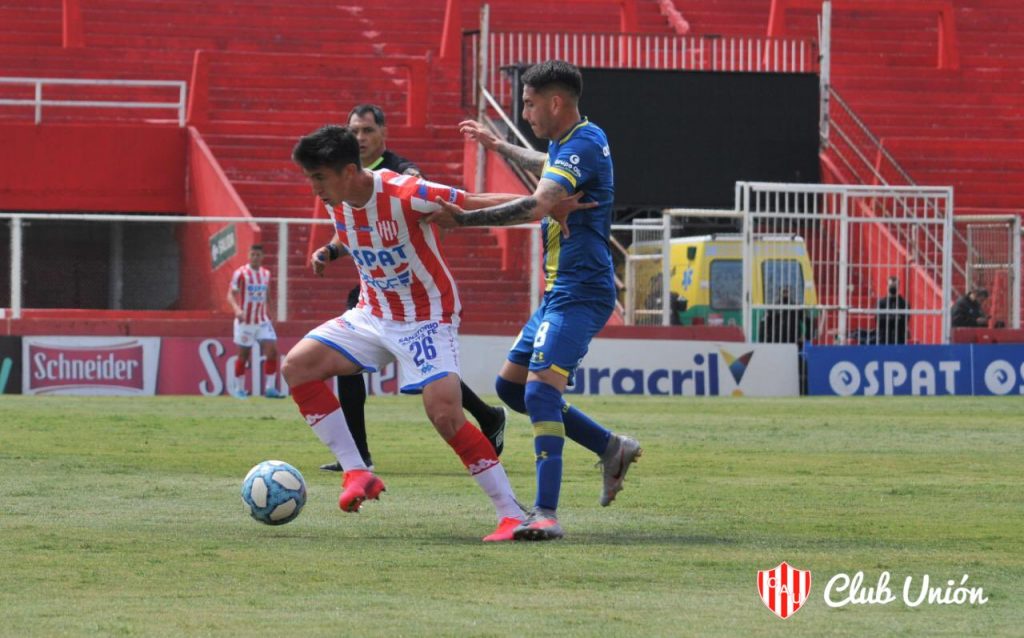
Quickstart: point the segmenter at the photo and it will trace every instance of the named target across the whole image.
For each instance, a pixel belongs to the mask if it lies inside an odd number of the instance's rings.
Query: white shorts
[[[376,372],[392,361],[397,361],[399,390],[403,393],[418,394],[431,382],[451,374],[460,375],[459,350],[457,329],[450,324],[433,321],[415,322],[404,322],[381,319],[362,309],[354,308],[310,331],[305,337],[316,340],[336,350],[368,372]]]
[[[241,323],[238,319],[234,319],[234,343],[241,347],[250,347],[256,342],[273,341],[277,340],[276,334],[271,322],[269,320],[258,324],[249,324]]]

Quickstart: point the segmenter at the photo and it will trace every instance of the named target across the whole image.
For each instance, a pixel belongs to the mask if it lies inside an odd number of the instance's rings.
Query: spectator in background
[[[953,327],[987,327],[989,320],[988,315],[984,312],[982,305],[988,298],[989,294],[986,289],[974,287],[957,301],[952,308],[951,318]]]
[[[800,345],[805,341],[813,339],[814,335],[814,328],[813,323],[802,308],[792,307],[794,308],[774,308],[766,311],[760,322],[759,336],[762,343],[794,343]],[[793,304],[791,293],[788,286],[782,289],[777,303],[782,306],[789,306]]]
[[[804,342],[813,340],[814,336],[814,323],[803,308],[794,307],[792,308],[774,308],[766,311],[760,320],[759,331],[759,340],[763,343],[793,343],[797,345],[798,353],[800,394],[807,394],[807,370],[806,361],[802,353]],[[777,303],[782,306],[794,305],[790,289],[787,285],[781,289]]]
[[[880,299],[877,304],[878,311],[875,338],[875,343],[882,345],[901,345],[907,343],[908,329],[908,320],[907,311],[909,306],[905,299],[899,294],[899,280],[897,276],[893,275],[888,278],[887,296]]]
[[[421,171],[414,162],[396,154],[386,148],[387,129],[385,115],[381,108],[372,104],[359,104],[351,110],[348,120],[348,130],[354,134],[359,146],[360,161],[363,167],[374,171],[384,169],[404,175],[422,177]],[[367,398],[364,376],[360,375],[337,376],[339,399],[353,438],[365,464],[372,469],[373,463],[367,440],[365,421],[365,405]],[[499,456],[503,453],[506,412],[502,407],[488,405],[462,381],[462,405],[477,421]],[[349,292],[347,308],[352,310],[359,302],[362,286],[358,285]],[[322,470],[342,472],[343,468],[339,460],[321,466]]]

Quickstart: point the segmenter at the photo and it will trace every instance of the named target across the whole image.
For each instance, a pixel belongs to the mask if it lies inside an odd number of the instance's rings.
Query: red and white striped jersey
[[[325,206],[335,225],[339,240],[346,246],[357,267],[361,282],[359,306],[384,319],[409,322],[436,321],[458,325],[461,307],[456,284],[440,249],[437,233],[432,225],[421,223],[422,216],[440,209],[434,200],[437,196],[459,205],[463,205],[466,193],[458,189],[386,170],[374,171],[374,194],[363,208],[353,208],[345,203],[339,208]]]
[[[257,270],[253,270],[248,263],[234,270],[230,285],[232,291],[242,293],[241,305],[244,315],[241,322],[247,324],[260,324],[269,320],[267,305],[271,275],[267,268],[261,267]]]

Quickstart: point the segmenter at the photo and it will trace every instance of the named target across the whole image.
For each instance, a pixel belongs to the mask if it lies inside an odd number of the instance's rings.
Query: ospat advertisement
[[[940,346],[920,345],[898,346],[811,346],[804,351],[808,362],[808,390],[811,395],[865,396],[916,395],[928,396],[945,395],[965,395],[992,396],[1024,394],[1024,345],[960,345]]]

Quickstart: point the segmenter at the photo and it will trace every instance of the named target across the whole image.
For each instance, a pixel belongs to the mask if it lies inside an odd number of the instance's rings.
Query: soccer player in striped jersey
[[[350,111],[348,119],[348,128],[356,136],[359,146],[361,166],[371,170],[388,170],[400,174],[422,177],[420,170],[414,162],[397,154],[386,148],[387,130],[385,115],[381,107],[371,104],[359,104]],[[338,396],[354,440],[367,467],[373,468],[371,452],[368,445],[365,421],[366,386],[362,375],[337,377]],[[469,386],[462,382],[461,387],[463,408],[471,414],[494,447],[499,458],[503,451],[507,414],[503,407],[491,406],[484,402]],[[349,309],[358,304],[361,286],[357,286],[349,295]],[[340,472],[344,469],[337,460],[320,466],[323,470]]]
[[[566,62],[554,60],[534,65],[523,74],[523,115],[538,138],[550,140],[547,154],[515,146],[498,139],[474,120],[460,123],[461,132],[539,176],[534,194],[496,206],[465,213],[457,202],[437,201],[445,209],[430,218],[443,227],[509,225],[540,219],[547,287],[541,305],[525,324],[496,380],[497,394],[514,410],[528,414],[534,427],[537,483],[536,502],[526,521],[513,532],[517,540],[544,540],[562,538],[563,532],[556,515],[562,476],[562,452],[566,436],[598,454],[605,479],[600,504],[607,507],[622,488],[625,473],[643,450],[634,438],[613,434],[562,398],[594,335],[605,325],[615,306],[616,293],[612,260],[609,246],[614,186],[611,152],[604,131],[579,114],[582,78],[578,68]],[[547,217],[566,195],[583,194],[583,202],[593,203],[589,210],[578,210],[568,215],[566,232]]]
[[[248,252],[249,263],[237,268],[232,276],[227,296],[227,300],[235,313],[233,339],[239,350],[235,362],[233,377],[229,379],[228,390],[236,398],[247,398],[248,394],[245,388],[245,369],[250,366],[251,350],[254,343],[259,343],[264,362],[263,369],[265,386],[264,395],[268,398],[285,398],[276,388],[278,357],[276,344],[277,338],[268,313],[268,308],[271,274],[267,268],[261,267],[264,256],[263,245],[253,244]]]
[[[343,511],[357,512],[365,499],[377,499],[385,484],[367,468],[354,442],[339,402],[323,381],[331,377],[377,370],[391,361],[398,361],[399,387],[403,393],[421,394],[426,414],[438,433],[452,448],[495,507],[499,525],[484,541],[508,541],[524,515],[494,448],[480,430],[467,420],[461,405],[458,329],[461,306],[456,284],[442,254],[435,229],[424,221],[426,215],[441,209],[434,201],[438,197],[472,209],[510,200],[513,196],[470,195],[457,189],[389,171],[374,172],[361,167],[357,137],[346,127],[326,126],[298,141],[292,156],[331,215],[337,231],[335,238],[312,256],[312,267],[317,274],[345,251],[351,256],[361,279],[361,294],[356,307],[310,331],[287,355],[282,370],[302,415],[321,441],[330,448],[345,469],[339,505]]]

